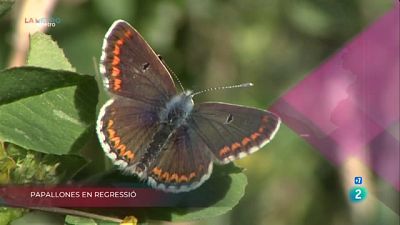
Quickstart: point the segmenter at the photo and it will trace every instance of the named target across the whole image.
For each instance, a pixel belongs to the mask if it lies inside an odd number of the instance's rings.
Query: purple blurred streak
[[[270,109],[282,117],[284,123],[315,147],[328,159],[334,164],[339,166],[350,157],[356,157],[371,168],[378,175],[393,186],[396,190],[400,191],[399,172],[399,141],[385,130],[399,121],[399,5],[397,2],[394,8],[360,34],[292,89],[282,96]]]

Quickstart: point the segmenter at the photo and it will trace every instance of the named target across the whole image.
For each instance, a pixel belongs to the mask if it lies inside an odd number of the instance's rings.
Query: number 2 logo
[[[361,195],[362,193],[361,189],[356,189],[355,192],[356,192],[355,199],[361,200],[362,199]]]
[[[353,202],[358,202],[362,201],[366,198],[367,194],[367,189],[364,187],[354,187],[350,190],[349,194],[350,200]]]

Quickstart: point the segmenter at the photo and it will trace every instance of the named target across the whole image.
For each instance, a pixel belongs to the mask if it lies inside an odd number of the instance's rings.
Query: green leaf
[[[247,183],[247,177],[243,174],[241,169],[231,164],[223,166],[215,166],[214,171],[209,180],[196,190],[187,193],[179,194],[181,199],[187,202],[192,202],[194,206],[199,205],[203,207],[193,208],[186,207],[182,208],[176,208],[156,209],[149,212],[148,217],[150,219],[157,219],[175,222],[199,220],[217,216],[224,214],[231,210],[240,200],[244,196]],[[189,203],[182,203],[186,206]]]
[[[62,49],[58,47],[57,43],[53,41],[49,35],[44,34],[40,32],[37,32],[30,36],[30,47],[28,55],[27,66],[34,66],[52,69],[59,70],[76,71],[69,62],[67,58],[66,58]]]
[[[74,150],[78,150],[84,143],[89,130],[93,128],[95,117],[95,109],[97,102],[98,91],[96,83],[93,77],[69,72],[30,67],[23,67],[0,71],[0,140],[10,142],[18,145],[24,148],[42,152],[60,155],[69,153]]]
[[[99,225],[120,225],[120,223],[114,222],[105,221],[101,220],[96,220],[96,223]]]
[[[89,76],[83,76],[72,72],[55,70],[33,67],[18,67],[0,71],[0,105],[14,101],[23,98],[41,94],[58,88],[74,86],[78,85],[83,82],[90,82],[93,78]]]
[[[25,225],[29,224],[36,225],[64,225],[64,216],[62,215],[52,213],[37,211],[33,211],[29,213],[27,213],[22,217],[15,220],[10,223],[10,225]]]
[[[97,225],[97,224],[93,219],[82,217],[75,216],[69,215],[67,215],[65,219],[65,224],[68,225]]]
[[[1,0],[0,3],[0,17],[4,15],[4,14],[10,10],[13,5],[15,1],[13,0]]]
[[[1,207],[0,207],[0,225],[7,225],[12,221],[22,216],[25,210],[20,208]]]

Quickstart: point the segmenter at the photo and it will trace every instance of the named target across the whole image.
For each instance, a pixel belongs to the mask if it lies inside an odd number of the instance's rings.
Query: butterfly
[[[213,171],[213,163],[225,164],[252,153],[260,149],[273,138],[280,125],[280,118],[272,112],[249,107],[217,102],[206,102],[199,104],[194,104],[193,99],[194,93],[190,91],[178,92],[170,73],[164,64],[142,37],[131,25],[122,20],[117,20],[111,26],[105,36],[102,48],[102,54],[100,62],[100,70],[105,88],[112,97],[102,107],[98,116],[96,129],[101,144],[107,156],[122,170],[129,174],[136,174],[139,178],[146,180],[151,187],[168,192],[183,192],[195,189],[205,182]]]

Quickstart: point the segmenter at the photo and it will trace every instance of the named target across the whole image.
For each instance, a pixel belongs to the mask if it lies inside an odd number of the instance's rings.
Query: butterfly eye
[[[143,64],[142,69],[144,73],[146,70],[147,70],[150,65],[150,64],[146,62],[146,63]]]
[[[233,115],[231,114],[229,114],[226,119],[224,123],[226,124],[230,124],[233,120]]]

